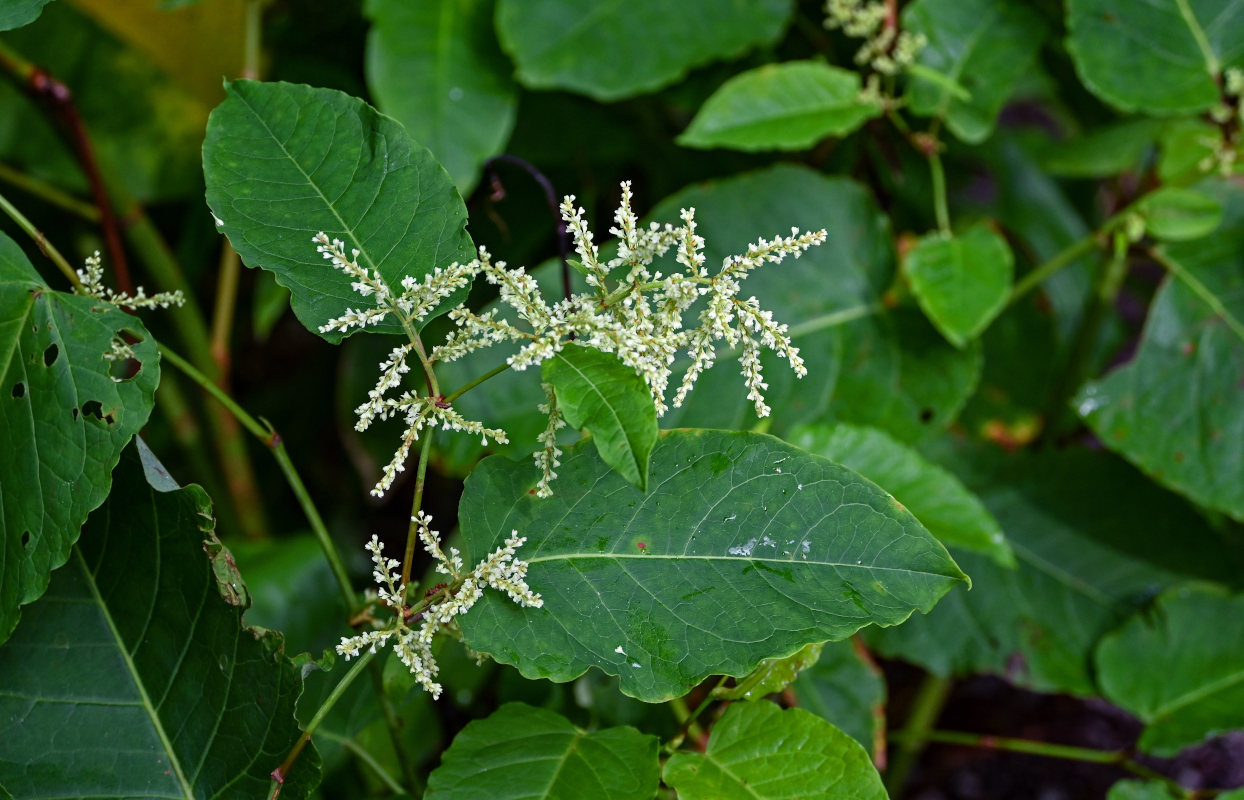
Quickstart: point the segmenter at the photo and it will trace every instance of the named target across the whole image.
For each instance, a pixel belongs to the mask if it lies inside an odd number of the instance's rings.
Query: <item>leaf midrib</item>
[[[643,470],[630,436],[614,405],[591,377],[576,365],[559,353],[555,356],[582,379],[592,393],[599,397],[602,406],[608,410],[617,431],[621,431],[626,450],[636,469],[636,476],[639,477]],[[583,423],[587,424],[589,420],[584,418]]]
[[[1214,694],[1244,682],[1244,668],[1216,681],[1200,686],[1195,690],[1179,696],[1168,703],[1160,706],[1153,711],[1152,722],[1163,720],[1168,718],[1175,712]]]
[[[196,796],[185,774],[184,769],[176,753],[134,664],[132,658],[104,601],[93,575],[88,567],[79,547],[75,544],[73,552],[92,598],[104,619],[113,638],[119,653],[141,699],[141,704],[148,716],[165,752],[171,770],[182,790],[183,796],[191,800]]]
[[[1187,0],[1175,0],[1180,14],[1188,28],[1202,54],[1208,72],[1211,78],[1217,79],[1220,68],[1220,64],[1207,39],[1204,31],[1188,4]]]
[[[538,556],[523,560],[529,564],[559,561],[600,559],[606,560],[633,559],[677,561],[681,560],[700,561],[726,561],[740,563],[756,563],[824,567],[840,567],[871,571],[886,571],[953,579],[953,577],[940,573],[901,568],[827,561],[803,560],[733,556],[688,555],[684,554],[670,555],[649,554],[645,552],[636,554],[620,553],[568,553],[546,556]]]

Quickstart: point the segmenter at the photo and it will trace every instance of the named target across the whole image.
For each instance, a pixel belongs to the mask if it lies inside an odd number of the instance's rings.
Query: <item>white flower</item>
[[[122,308],[134,309],[143,308],[166,308],[170,306],[181,306],[184,302],[184,294],[179,290],[147,296],[143,287],[137,287],[132,298],[127,292],[116,292],[102,284],[103,272],[99,250],[95,251],[92,256],[85,258],[85,269],[75,271],[81,282],[81,287],[75,287],[75,293],[92,297]],[[124,357],[133,357],[131,352]],[[114,346],[113,353],[118,352]]]

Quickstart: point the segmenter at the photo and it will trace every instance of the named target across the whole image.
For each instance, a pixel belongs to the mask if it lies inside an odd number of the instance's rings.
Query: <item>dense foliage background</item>
[[[209,734],[194,727],[268,731],[240,745],[249,777],[199,787],[204,796],[264,796],[273,770],[310,720],[348,665],[325,654],[347,630],[348,609],[287,472],[295,464],[357,587],[369,584],[363,544],[374,532],[400,553],[415,489],[412,466],[382,501],[368,496],[395,444],[393,428],[355,432],[353,410],[370,390],[391,338],[355,335],[333,348],[309,329],[320,287],[297,280],[260,227],[208,212],[254,194],[300,228],[298,186],[279,198],[275,179],[229,160],[259,140],[238,103],[301,103],[290,128],[324,150],[325,173],[343,175],[359,157],[346,122],[427,147],[465,202],[470,240],[562,292],[557,201],[574,193],[603,238],[625,179],[644,218],[671,222],[694,205],[711,265],[759,237],[826,228],[829,241],[797,261],[764,268],[748,286],[789,330],[809,365],[805,380],[766,360],[772,416],[757,420],[732,362],[724,360],[660,425],[773,433],[745,455],[726,434],[703,434],[734,458],[823,456],[882,486],[943,544],[972,583],[940,588],[887,620],[782,660],[750,684],[743,678],[759,658],[799,650],[789,642],[736,668],[739,691],[713,677],[665,704],[659,686],[558,664],[531,681],[509,664],[476,663],[456,640],[439,648],[446,694],[434,704],[391,658],[337,701],[281,791],[284,796],[501,796],[498,784],[464,790],[513,730],[626,754],[638,797],[656,787],[656,740],[608,742],[625,725],[685,747],[663,761],[661,796],[735,797],[695,783],[700,754],[733,738],[759,747],[777,704],[809,710],[860,742],[894,797],[1234,797],[1244,782],[1244,379],[1244,183],[1240,178],[1244,6],[1228,0],[926,0],[880,3],[870,23],[858,4],[806,2],[771,0],[589,4],[552,0],[375,0],[327,4],[287,0],[0,0],[0,233],[0,477],[4,546],[0,646],[0,796],[134,795],[158,783],[139,754]],[[539,377],[508,371],[459,399],[460,410],[510,432],[508,446],[443,433],[433,449],[422,503],[446,533],[482,509],[508,508],[545,421]],[[100,249],[110,286],[184,291],[187,305],[134,320],[111,308],[92,334],[55,338],[95,312],[68,287],[29,232],[37,229],[74,264]],[[111,684],[173,660],[193,667],[160,698],[185,725],[152,731],[103,702]],[[241,423],[154,350],[158,341],[179,353],[250,412]],[[562,477],[569,493],[611,476],[584,448]],[[439,365],[443,382],[459,387],[498,364],[497,356]],[[83,369],[119,330],[134,349],[133,362]],[[155,600],[115,619],[106,600],[151,585]],[[748,585],[751,618],[798,613]],[[79,404],[51,371],[60,357],[76,366],[70,386],[100,400]],[[98,657],[105,629],[125,643],[122,668]],[[200,697],[218,697],[237,714],[196,717]],[[460,513],[464,479],[488,453],[521,459],[484,461]],[[496,290],[477,280],[467,303],[484,309]],[[480,642],[509,624],[501,617],[468,633]],[[151,634],[208,625],[207,639]],[[396,193],[383,207],[426,221]],[[58,483],[33,476],[53,452]],[[818,796],[809,786],[754,796]],[[370,117],[350,96],[393,118]],[[688,440],[666,437],[668,458]]]

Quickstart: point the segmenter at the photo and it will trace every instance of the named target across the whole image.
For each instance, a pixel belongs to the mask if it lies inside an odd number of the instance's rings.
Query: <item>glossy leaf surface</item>
[[[350,308],[369,307],[369,301],[351,288],[352,279],[333,267],[317,250],[312,238],[319,230],[344,241],[346,250],[359,249],[359,265],[376,271],[398,294],[403,277],[423,278],[437,268],[474,259],[474,246],[465,231],[466,210],[448,175],[425,148],[413,141],[402,125],[343,93],[293,84],[239,80],[228,84],[228,98],[211,113],[203,153],[207,200],[224,233],[248,266],[269,269],[292,293],[292,305],[297,318],[311,331]],[[393,333],[402,331],[396,321],[388,320],[368,330]],[[339,342],[342,332],[319,334],[329,341]]]
[[[961,140],[971,143],[981,143],[992,133],[998,114],[1016,82],[1032,62],[1044,39],[1046,26],[1040,17],[1020,0],[917,0],[903,10],[903,29],[924,35],[929,42],[917,57],[917,63],[947,76],[948,82],[935,82],[914,74],[907,95],[915,114],[943,117],[951,131]],[[956,96],[955,83],[967,92],[968,97]]]
[[[1122,110],[1164,115],[1203,112],[1219,101],[1218,79],[1226,67],[1244,63],[1244,19],[1236,2],[1219,0],[1155,0],[1151,2],[1119,4],[1110,0],[1071,0],[1067,3],[1068,47],[1080,78],[1092,92]]]
[[[197,485],[178,490],[149,455],[142,465],[133,451],[122,460],[109,501],[92,515],[68,565],[55,573],[46,596],[27,611],[27,621],[0,651],[0,720],[19,720],[20,735],[0,736],[0,783],[13,797],[162,797],[267,796],[270,777],[300,733],[293,711],[302,682],[275,635],[257,635],[241,625],[243,587],[236,575],[222,583],[214,572],[229,575],[229,556],[214,536],[210,502]],[[303,754],[282,788],[281,797],[305,798],[318,779],[318,758],[313,749]]]
[[[149,418],[160,373],[159,357],[155,344],[138,318],[93,298],[49,290],[15,242],[0,233],[0,441],[4,441],[0,465],[2,552],[0,567],[0,642],[9,637],[17,623],[21,606],[40,597],[48,585],[49,573],[65,563],[88,514],[106,499],[112,482],[112,472],[124,447]],[[114,363],[106,360],[114,335],[131,338],[136,359]]]
[[[985,554],[1003,566],[1014,566],[1015,557],[997,522],[984,506],[954,475],[877,429],[842,423],[833,426],[810,426],[797,429],[788,438],[795,445],[847,467],[878,484],[912,512],[931,533],[945,544]]]
[[[879,105],[860,101],[861,83],[859,73],[812,61],[771,64],[742,73],[728,80],[705,102],[677,142],[683,146],[708,149],[717,147],[749,151],[766,150],[795,150],[808,147],[829,136],[845,136],[882,112]]]
[[[770,702],[734,703],[713,727],[705,753],[678,751],[666,763],[663,774],[665,783],[677,790],[680,800],[790,800],[813,797],[841,797],[862,800],[884,800],[888,797],[877,772],[859,743],[821,718],[797,708],[783,710]]]
[[[558,405],[570,427],[587,429],[602,459],[641,491],[647,490],[649,457],[658,437],[657,418],[652,396],[642,378],[614,355],[572,345],[541,364],[543,379],[554,387]]]
[[[1116,450],[1161,482],[1197,502],[1244,521],[1244,265],[1238,256],[1244,248],[1244,192],[1219,182],[1210,186],[1223,207],[1223,222],[1212,235],[1200,240],[1165,245],[1165,260],[1172,272],[1154,298],[1137,353],[1129,363],[1083,388],[1074,403],[1105,445]]]
[[[921,240],[907,256],[903,267],[917,300],[932,322],[952,344],[961,347],[980,334],[1003,308],[1009,295],[1014,267],[1013,257],[1005,239],[987,227],[979,225],[955,236],[931,235]]]
[[[604,102],[650,92],[674,82],[695,67],[723,58],[735,57],[753,47],[774,41],[784,29],[794,7],[790,0],[757,0],[745,4],[728,0],[704,0],[691,4],[673,4],[659,0],[616,0],[587,4],[569,0],[498,0],[495,25],[503,47],[515,61],[518,82],[532,89],[564,89],[584,94]]]
[[[574,726],[558,713],[518,703],[507,703],[485,719],[472,721],[458,734],[429,779],[426,800],[576,800],[580,798],[598,798],[602,800],[648,800],[654,796],[659,780],[658,739],[628,727],[615,727],[589,733]]]
[[[1244,598],[1206,587],[1180,587],[1160,596],[1152,609],[1137,615],[1103,639],[1096,651],[1096,666],[1104,695],[1115,704],[1136,714],[1147,725],[1137,745],[1148,752],[1169,756],[1208,737],[1244,727],[1244,665],[1240,658],[1239,623],[1244,617]]]
[[[518,103],[517,89],[511,77],[512,67],[500,51],[493,32],[491,0],[440,0],[412,3],[401,0],[370,0],[364,11],[373,23],[368,36],[366,62],[368,85],[379,109],[402,123],[413,138],[428,149],[447,170],[462,195],[468,195],[478,181],[483,162],[503,150],[515,122]]]
[[[529,462],[486,459],[469,478],[459,509],[467,562],[483,557],[516,530],[529,538],[517,556],[531,564],[527,582],[544,597],[543,609],[523,609],[492,591],[460,622],[469,647],[517,666],[525,676],[567,681],[594,667],[621,677],[622,692],[649,702],[680,696],[710,674],[744,675],[765,658],[788,656],[808,643],[843,638],[867,624],[898,625],[916,609],[927,609],[964,577],[934,538],[892,498],[852,472],[768,436],[714,431],[674,431],[663,436],[652,453],[647,495],[611,471],[590,446],[580,445],[564,457],[551,499],[537,499],[532,491],[537,477]]]

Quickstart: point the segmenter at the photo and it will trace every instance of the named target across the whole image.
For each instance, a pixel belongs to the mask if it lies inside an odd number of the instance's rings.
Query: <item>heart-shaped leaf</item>
[[[677,790],[680,800],[791,800],[815,797],[839,797],[857,800],[884,800],[889,796],[862,745],[828,722],[799,708],[783,709],[766,701],[733,704],[714,726],[704,753],[678,751],[665,763],[663,782]]]
[[[649,457],[658,437],[657,416],[651,393],[641,377],[614,355],[578,346],[572,344],[541,365],[544,380],[554,387],[558,406],[571,427],[588,429],[602,459],[641,491],[647,490]]]
[[[301,734],[293,710],[302,685],[297,669],[283,654],[280,638],[241,627],[245,591],[227,553],[215,538],[209,500],[197,485],[176,490],[149,453],[141,460],[132,447],[119,467],[109,501],[91,516],[69,565],[55,573],[46,596],[27,610],[27,621],[0,651],[0,719],[21,722],[0,740],[0,783],[13,797],[267,797],[272,773]],[[281,797],[304,798],[319,779],[318,758],[313,748],[303,753],[282,788]]]
[[[558,798],[598,798],[602,800],[650,800],[658,788],[659,770],[657,738],[628,727],[616,727],[587,733],[552,711],[517,703],[506,703],[486,719],[470,722],[456,737],[429,778],[426,800],[539,800]]]
[[[918,610],[926,610],[965,576],[914,517],[876,486],[844,468],[766,435],[686,430],[666,433],[652,452],[648,493],[642,493],[611,470],[591,447],[579,445],[564,459],[552,499],[536,499],[531,464],[494,457],[483,461],[468,480],[460,506],[464,559],[481,559],[515,531],[529,538],[517,556],[530,564],[528,583],[545,599],[542,609],[523,609],[491,591],[460,621],[468,646],[517,667],[524,675],[568,682],[593,666],[620,677],[622,692],[653,703],[682,695],[710,674],[746,675],[763,659],[790,655],[808,643],[844,638],[867,624],[896,625]]]
[[[934,234],[922,239],[908,255],[903,267],[918,302],[933,323],[952,344],[961,348],[981,333],[1004,307],[1010,291],[1014,265],[1011,251],[1005,240],[986,226],[978,225],[961,234],[953,236]]]
[[[474,247],[465,230],[467,211],[450,178],[427,149],[412,140],[401,124],[342,92],[293,84],[241,80],[228,83],[228,97],[209,117],[203,155],[207,202],[226,236],[248,266],[269,269],[292,293],[291,304],[298,319],[311,331],[350,308],[368,307],[368,301],[351,288],[352,278],[331,266],[317,251],[311,237],[321,231],[344,241],[346,250],[359,249],[358,264],[377,273],[398,295],[403,277],[423,278],[437,268],[474,259]],[[387,333],[401,333],[398,322],[388,320],[367,329]],[[460,291],[440,306],[446,310],[466,295]],[[338,343],[345,334],[335,331],[319,335]]]
[[[19,607],[40,597],[47,587],[50,572],[64,564],[87,516],[106,499],[121,451],[149,418],[160,373],[159,355],[154,342],[138,318],[93,298],[52,291],[44,284],[17,244],[0,232],[0,380],[0,436],[4,452],[0,459],[0,485],[5,489],[0,509],[3,555],[0,559],[0,642],[8,638],[19,620]],[[115,336],[131,343],[134,359],[107,360]]]
[[[780,149],[785,150],[806,148],[829,136],[845,136],[881,113],[880,105],[860,99],[861,83],[859,73],[818,62],[806,61],[767,65],[737,75],[726,82],[705,102],[678,141],[683,146],[699,148],[727,148],[748,151]]]

